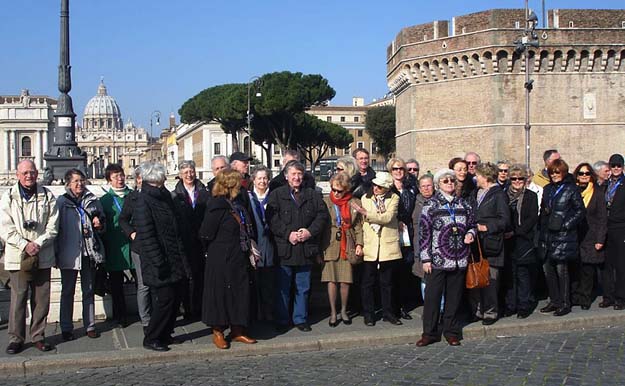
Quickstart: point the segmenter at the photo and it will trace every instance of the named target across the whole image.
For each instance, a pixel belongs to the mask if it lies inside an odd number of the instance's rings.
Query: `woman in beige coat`
[[[402,323],[395,314],[392,299],[393,280],[395,267],[402,258],[399,242],[398,223],[397,217],[399,200],[399,196],[389,190],[394,181],[388,172],[377,172],[375,177],[372,181],[372,190],[362,197],[362,206],[352,204],[353,208],[363,215],[364,221],[363,229],[364,247],[364,256],[362,286],[362,303],[365,325],[370,326],[375,326],[374,307],[374,296],[373,292],[377,275],[379,277],[383,315],[383,320],[395,325],[401,325]]]
[[[331,219],[331,225],[328,231],[329,244],[324,253],[324,263],[321,281],[328,283],[328,294],[331,311],[329,322],[330,327],[336,327],[342,320],[344,324],[351,325],[351,320],[347,313],[347,304],[350,286],[353,282],[351,264],[347,259],[348,237],[354,237],[355,255],[363,256],[362,216],[350,204],[360,205],[360,200],[353,198],[350,190],[351,186],[350,176],[344,172],[340,172],[333,175],[330,181],[331,191],[329,196],[324,199],[329,211]],[[341,310],[341,319],[337,319],[336,304],[337,286],[340,282]]]

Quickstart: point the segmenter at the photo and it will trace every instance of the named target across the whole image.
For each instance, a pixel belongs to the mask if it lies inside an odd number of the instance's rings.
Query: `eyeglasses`
[[[526,178],[524,177],[510,177],[510,181],[514,182],[517,181],[525,181]]]
[[[453,178],[445,178],[441,180],[441,183],[447,184],[451,183],[455,183],[457,181]]]
[[[338,171],[342,171],[345,170],[341,167],[336,166],[338,167],[334,168]]]
[[[409,168],[406,170],[413,172],[419,172],[420,169],[418,168]]]
[[[403,171],[405,169],[401,167],[392,167],[392,171],[401,171],[399,170]]]
[[[476,161],[466,161],[468,165],[476,165],[479,163]]]
[[[339,190],[332,188],[332,190],[331,188],[332,192],[337,193],[342,193],[345,191],[343,190]]]
[[[610,163],[610,167],[613,168],[622,168],[623,166],[622,164],[618,163]]]
[[[590,176],[593,174],[589,171],[585,172],[584,171],[580,171],[576,174],[579,176]]]
[[[503,173],[508,173],[509,171],[509,169],[498,169],[498,172]]]

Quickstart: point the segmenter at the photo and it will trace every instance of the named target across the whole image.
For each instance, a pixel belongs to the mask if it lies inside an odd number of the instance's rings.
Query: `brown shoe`
[[[231,346],[230,345],[226,340],[223,333],[223,329],[221,329],[213,328],[213,342],[217,348],[222,349],[227,349]]]
[[[453,336],[449,336],[451,337],[445,337],[447,341],[450,346],[457,346],[461,345],[461,344],[458,338]]]
[[[422,338],[416,342],[416,346],[419,347],[424,347],[430,345],[430,344],[438,342],[438,340],[431,338],[427,336],[422,336]]]
[[[101,335],[95,330],[88,330],[86,334],[89,338],[94,339],[98,338]]]
[[[244,330],[241,326],[232,326],[231,328],[231,332],[230,337],[231,341],[234,341],[246,344],[254,344],[258,342],[254,339],[250,337],[245,335]]]

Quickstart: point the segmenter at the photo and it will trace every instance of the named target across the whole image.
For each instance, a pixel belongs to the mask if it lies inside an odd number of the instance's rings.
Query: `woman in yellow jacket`
[[[364,321],[367,326],[375,326],[374,287],[377,275],[379,277],[383,315],[383,320],[395,325],[401,325],[402,323],[395,314],[392,299],[393,280],[395,267],[402,258],[399,242],[398,223],[397,217],[399,200],[399,196],[389,190],[394,182],[389,172],[377,172],[375,177],[372,181],[373,189],[361,198],[362,206],[352,204],[353,208],[363,215],[364,257],[361,293]]]

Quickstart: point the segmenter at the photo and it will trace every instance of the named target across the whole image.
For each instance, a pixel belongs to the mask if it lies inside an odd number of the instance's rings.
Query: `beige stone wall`
[[[411,86],[397,97],[397,151],[401,157],[416,157],[422,164],[422,170],[441,168],[451,158],[462,155],[468,151],[476,151],[486,160],[508,159],[523,162],[525,134],[524,127],[525,111],[524,104],[523,74],[491,75],[490,76]],[[585,73],[533,74],[535,88],[531,95],[531,165],[535,170],[542,166],[542,152],[549,148],[558,148],[562,155],[572,166],[583,161],[605,160],[614,152],[625,153],[625,73]],[[585,118],[584,96],[592,95],[597,118]]]

